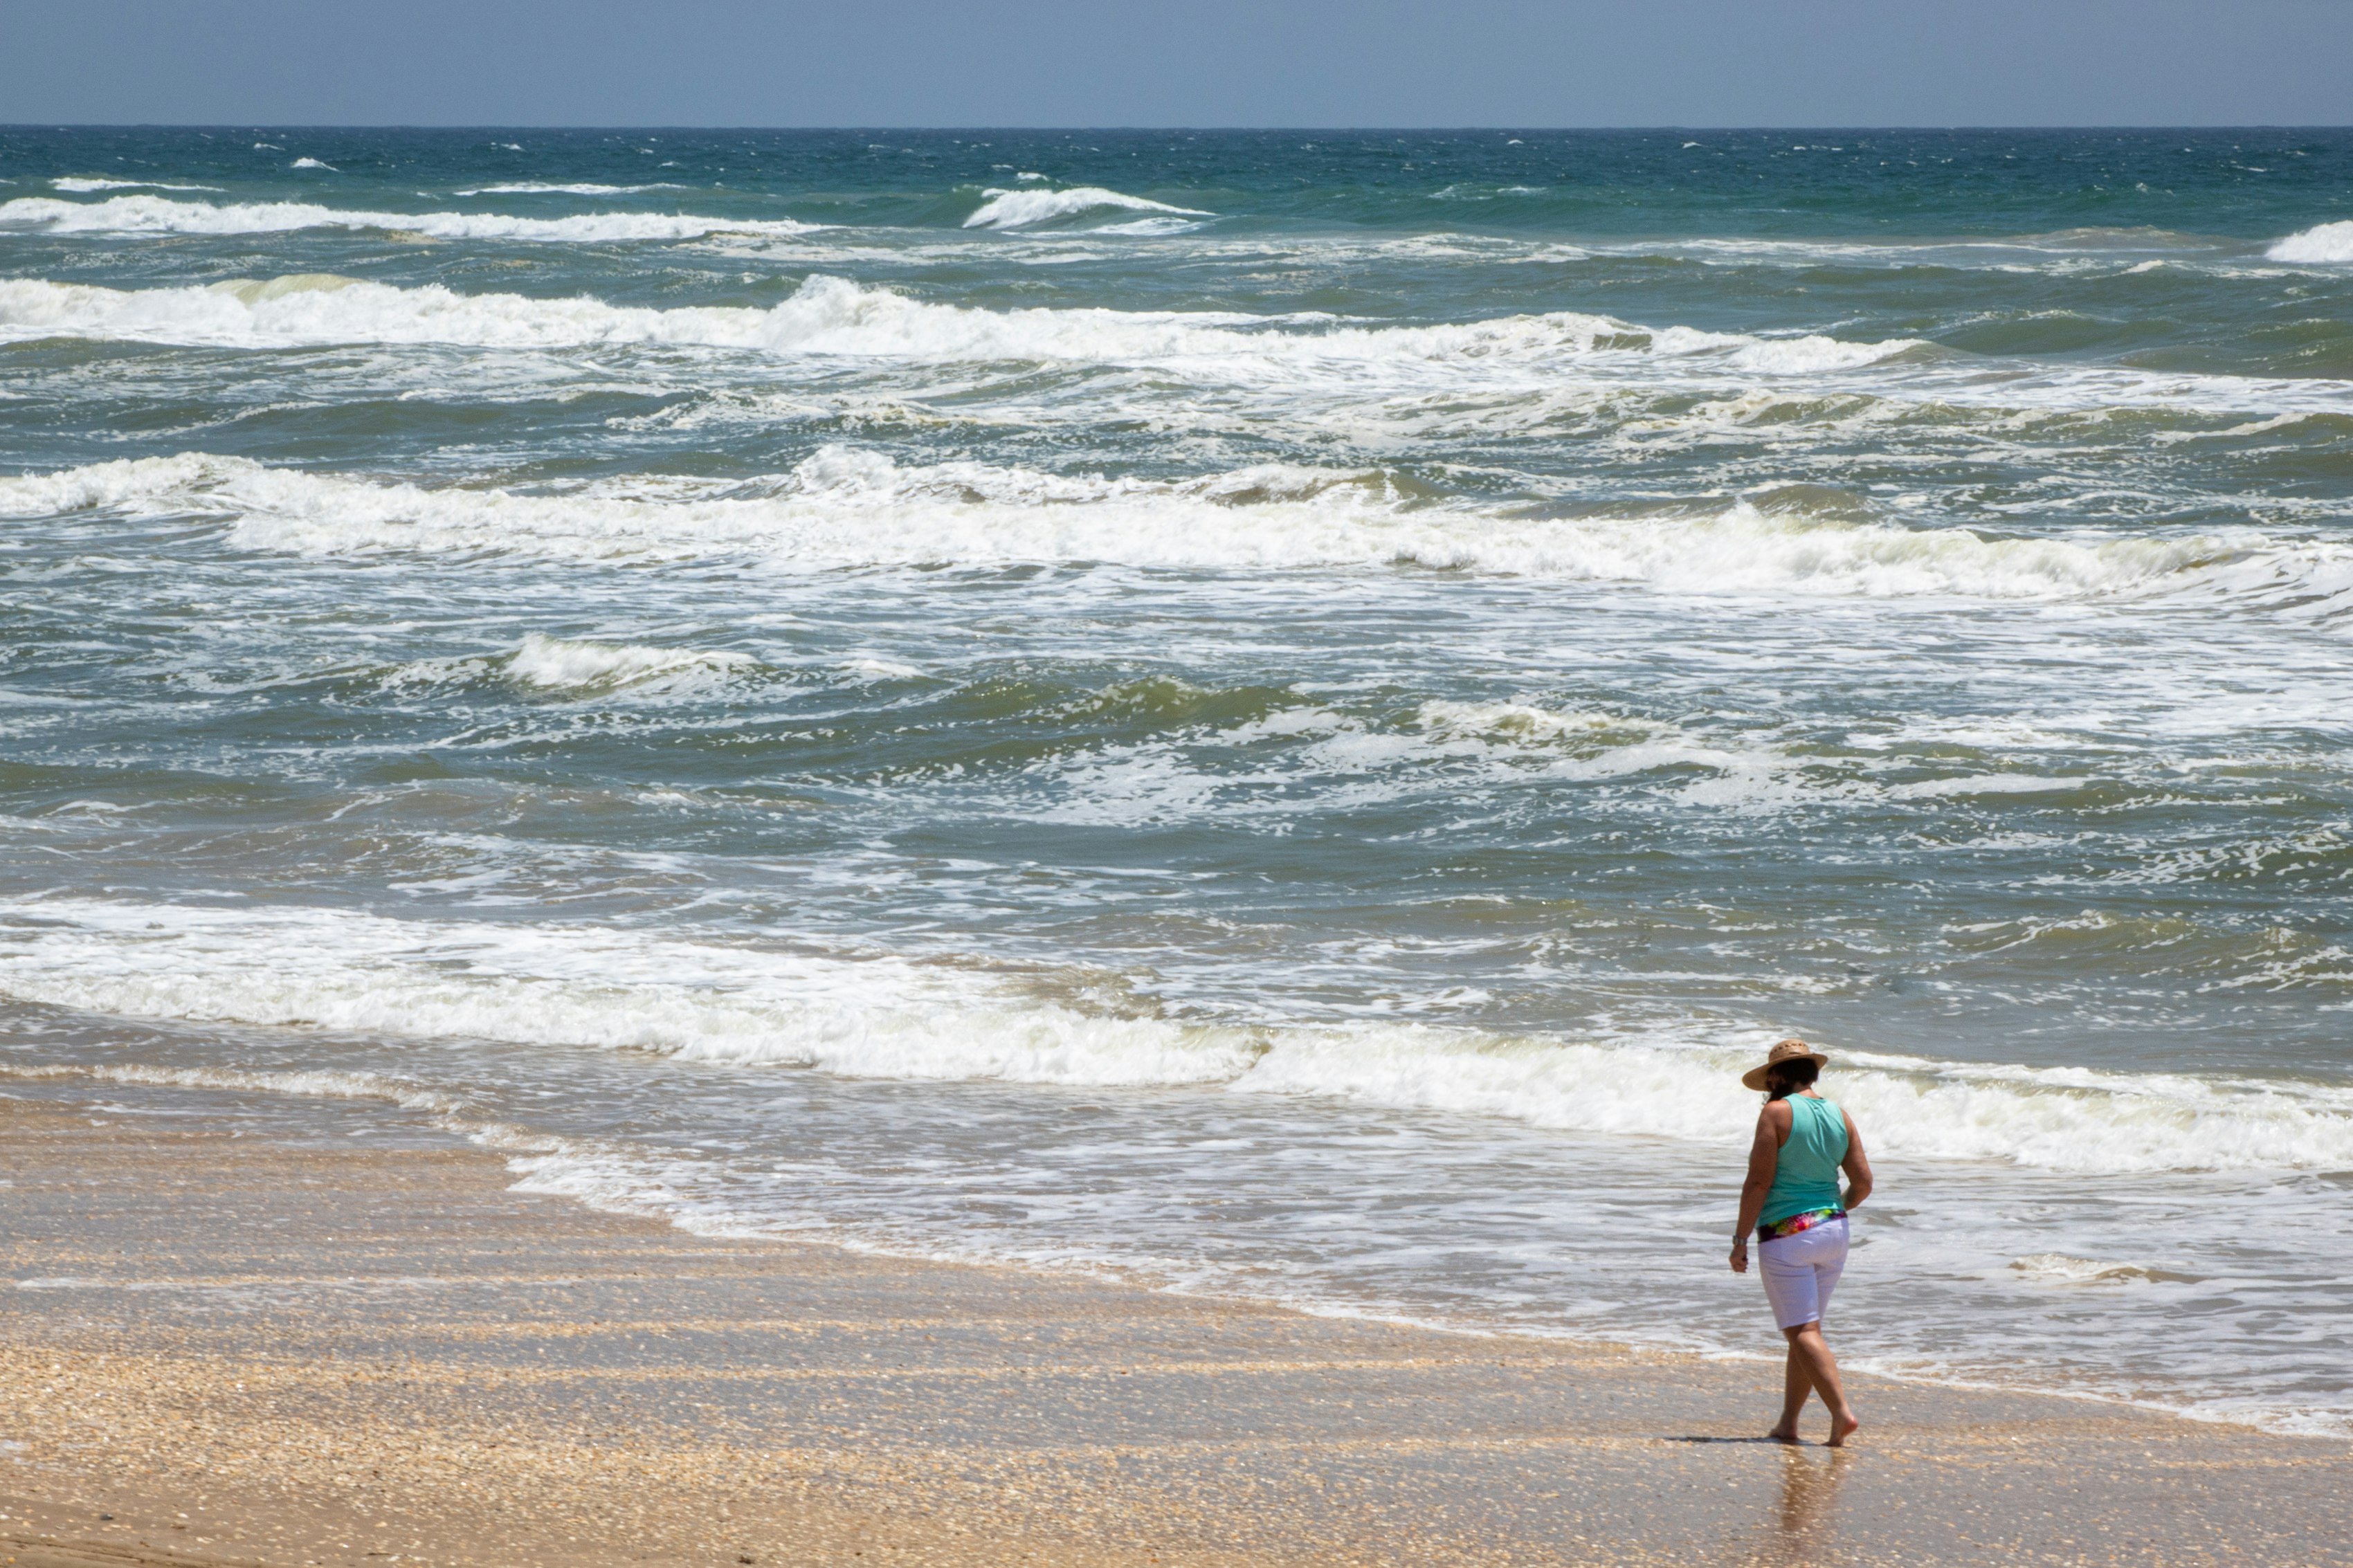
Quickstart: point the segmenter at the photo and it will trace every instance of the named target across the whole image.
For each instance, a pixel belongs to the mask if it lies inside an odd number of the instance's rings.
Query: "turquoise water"
[[[536,1184],[723,1231],[819,1230],[859,1244],[1090,1268],[1339,1310],[1739,1351],[1773,1348],[1755,1286],[1720,1272],[1752,1102],[1736,1071],[1785,1032],[1821,1041],[1882,1173],[1836,1325],[1862,1362],[1914,1375],[2007,1379],[2328,1431],[2349,1428],[2353,965],[2353,133],[614,133],[0,131],[0,1036],[21,1093],[202,1091],[208,1114],[343,1126],[366,1100],[509,1150]]]

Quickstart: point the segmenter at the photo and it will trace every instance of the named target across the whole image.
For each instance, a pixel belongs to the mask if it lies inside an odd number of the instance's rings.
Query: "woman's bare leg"
[[[1784,1331],[1789,1342],[1792,1378],[1801,1363],[1811,1387],[1820,1394],[1833,1417],[1830,1447],[1840,1447],[1861,1426],[1844,1394],[1837,1363],[1820,1332],[1819,1321]],[[1793,1434],[1795,1415],[1788,1417]]]
[[[1785,1369],[1785,1398],[1780,1418],[1767,1434],[1771,1438],[1785,1442],[1798,1442],[1798,1424],[1801,1411],[1813,1388],[1812,1372],[1801,1357],[1796,1340],[1791,1336]]]

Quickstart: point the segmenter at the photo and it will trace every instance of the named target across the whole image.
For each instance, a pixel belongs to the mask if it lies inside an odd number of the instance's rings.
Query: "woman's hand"
[[[1736,1274],[1744,1274],[1747,1271],[1749,1260],[1747,1241],[1745,1237],[1735,1241],[1730,1251],[1729,1262],[1732,1271]]]

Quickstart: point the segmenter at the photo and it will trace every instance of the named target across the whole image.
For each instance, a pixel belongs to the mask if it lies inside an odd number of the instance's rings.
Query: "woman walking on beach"
[[[1734,1273],[1747,1272],[1750,1231],[1758,1237],[1760,1272],[1769,1304],[1788,1343],[1783,1410],[1769,1436],[1795,1443],[1799,1415],[1810,1392],[1819,1392],[1833,1420],[1829,1446],[1840,1447],[1861,1425],[1845,1395],[1835,1360],[1821,1334],[1821,1318],[1846,1260],[1849,1244],[1848,1212],[1864,1201],[1873,1186],[1871,1173],[1853,1119],[1812,1088],[1826,1059],[1799,1039],[1784,1039],[1771,1047],[1767,1062],[1743,1076],[1744,1086],[1768,1094],[1752,1145],[1730,1262]],[[1842,1198],[1837,1178],[1841,1169],[1848,1179]]]

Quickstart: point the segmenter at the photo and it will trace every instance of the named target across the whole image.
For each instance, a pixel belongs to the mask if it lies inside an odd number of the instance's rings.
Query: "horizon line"
[[[886,123],[767,124],[578,122],[264,121],[134,121],[41,120],[0,122],[0,132],[31,131],[428,131],[701,132],[849,132],[1032,134],[1269,134],[1608,133],[1698,132],[1715,134],[1816,132],[1848,134],[1898,132],[1999,133],[2058,132],[2172,133],[2353,131],[2353,122],[2000,123],[1992,122],[1843,124],[1802,122],[1727,125],[1662,122],[1641,124],[1253,125],[1164,124],[1134,125],[892,124]]]

